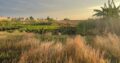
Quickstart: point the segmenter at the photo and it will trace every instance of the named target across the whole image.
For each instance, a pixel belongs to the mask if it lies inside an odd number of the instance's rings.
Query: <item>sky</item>
[[[93,14],[94,14],[93,9],[100,8],[101,5],[102,7],[104,3],[108,1],[106,0],[0,0],[0,16],[4,16],[17,17],[25,17],[32,16],[38,18],[47,18],[45,17],[49,16],[56,19],[62,19],[67,18],[75,20],[82,19],[86,19],[91,18]],[[115,0],[115,1],[117,5],[120,4],[120,0]]]

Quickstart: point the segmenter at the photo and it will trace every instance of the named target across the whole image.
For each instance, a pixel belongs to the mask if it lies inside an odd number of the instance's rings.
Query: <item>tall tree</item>
[[[116,6],[114,0],[108,0],[108,3],[105,3],[103,8],[102,6],[101,9],[102,10],[96,9],[93,10],[96,12],[93,16],[101,17],[106,18],[119,18],[120,16],[120,5],[118,6]]]

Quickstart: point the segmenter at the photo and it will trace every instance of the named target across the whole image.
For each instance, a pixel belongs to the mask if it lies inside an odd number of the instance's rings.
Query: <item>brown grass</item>
[[[113,63],[120,63],[120,37],[114,34],[109,33],[107,36],[96,36],[96,38],[94,38],[94,43],[93,43],[95,48],[102,50],[100,51],[105,51],[106,57],[112,60],[110,61]]]
[[[51,43],[53,42],[41,43],[40,45],[36,45],[39,47],[35,48],[32,48],[28,51],[27,52],[23,52],[19,61],[19,63],[107,63],[107,59],[106,61],[103,57],[104,56],[100,54],[99,51],[97,51],[86,45],[85,44],[83,40],[80,36],[78,36],[74,39],[68,39],[68,42],[64,45],[60,43]]]
[[[77,37],[70,39],[72,38],[68,38],[66,43],[64,44],[60,42],[53,42],[55,41],[47,42],[42,42],[35,38],[35,34],[31,33],[18,33],[18,32],[15,34],[2,33],[0,34],[7,35],[6,37],[2,38],[0,38],[1,42],[0,40],[0,62],[3,63],[108,63],[108,60],[104,58],[104,55],[103,54],[98,51],[100,50],[96,50],[85,44],[85,40],[80,36],[75,36]]]

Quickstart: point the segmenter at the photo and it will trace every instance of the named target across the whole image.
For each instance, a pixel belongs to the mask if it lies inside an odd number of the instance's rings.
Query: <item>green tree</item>
[[[49,22],[53,22],[54,20],[52,17],[51,19],[48,15],[47,20]]]
[[[34,20],[34,19],[31,15],[29,18],[30,20]]]
[[[102,10],[96,9],[93,10],[96,12],[93,16],[101,17],[106,18],[119,18],[120,16],[120,5],[118,6],[116,6],[114,0],[108,0],[108,3],[105,3],[103,8],[102,6],[101,9]]]

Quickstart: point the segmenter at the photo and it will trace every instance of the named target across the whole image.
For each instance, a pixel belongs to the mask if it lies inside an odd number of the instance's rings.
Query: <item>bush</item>
[[[87,20],[89,21],[84,21],[79,23],[77,26],[77,33],[83,35],[94,35],[96,31],[94,31],[96,26],[95,22],[96,23],[95,21],[91,21]]]
[[[59,28],[59,32],[64,35],[76,35],[76,27],[72,27],[69,26],[65,27],[61,27]]]
[[[98,19],[96,20],[89,20],[81,22],[77,25],[77,33],[81,34],[82,35],[99,35],[109,33],[109,32],[114,33],[118,35],[120,35],[119,31],[120,33],[119,27],[120,29],[120,20],[118,19],[110,19],[112,20],[108,19]]]

